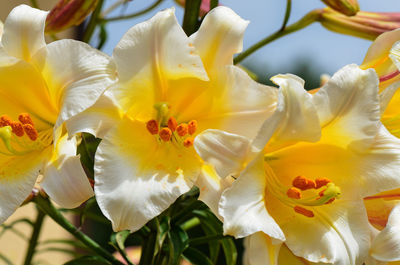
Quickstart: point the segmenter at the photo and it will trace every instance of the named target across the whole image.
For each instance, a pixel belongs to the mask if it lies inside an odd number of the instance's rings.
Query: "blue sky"
[[[343,66],[350,63],[361,63],[371,42],[363,39],[338,34],[327,30],[317,23],[307,28],[282,38],[264,47],[246,59],[244,64],[256,64],[258,68],[278,69],[282,71],[293,68],[293,64],[302,59],[313,64],[320,74],[325,72],[332,74]],[[242,17],[250,21],[249,25],[244,37],[244,49],[278,29],[282,22],[285,10],[286,1],[282,0],[219,0],[223,4],[231,8]],[[126,21],[114,22],[108,25],[109,39],[103,50],[110,55],[113,49],[123,35],[130,27],[151,17],[159,10],[177,5],[171,0],[165,0],[158,8],[143,16]],[[398,0],[359,0],[361,9],[367,11],[400,12],[400,5]],[[289,23],[295,22],[312,9],[324,7],[323,3],[318,0],[293,0],[292,13]],[[147,6],[153,1],[147,0],[134,0],[127,5],[127,10],[118,9],[110,15],[117,15],[123,13],[129,14]],[[183,8],[176,7],[176,12],[179,22],[183,19]],[[106,0],[107,5],[115,0]]]

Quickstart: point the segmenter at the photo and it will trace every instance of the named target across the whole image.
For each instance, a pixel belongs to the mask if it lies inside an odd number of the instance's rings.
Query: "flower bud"
[[[352,16],[356,15],[359,10],[359,5],[357,1],[358,0],[322,0],[326,5],[335,10],[343,14],[348,16]]]
[[[66,29],[72,26],[78,25],[93,11],[97,4],[99,0],[59,0],[56,6],[52,9],[47,17],[46,22],[46,33],[55,33]]]
[[[394,13],[386,12],[388,13],[368,12],[360,11],[354,16],[346,16],[328,7],[323,9],[319,18],[319,22],[327,29],[340,33],[359,37],[371,40],[375,40],[382,33],[396,29],[400,27],[400,13]]]

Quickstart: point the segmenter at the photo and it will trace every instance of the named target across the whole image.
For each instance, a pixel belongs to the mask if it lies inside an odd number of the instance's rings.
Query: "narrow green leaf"
[[[189,237],[188,236],[186,232],[178,226],[177,226],[172,229],[172,230],[168,232],[168,236],[170,241],[170,261],[168,264],[174,265],[179,263],[180,257],[182,253],[188,246]]]
[[[183,253],[184,258],[188,260],[190,262],[195,265],[213,265],[213,263],[205,254],[194,248],[190,248],[189,246]]]
[[[111,237],[111,242],[117,246],[122,250],[126,249],[125,248],[125,242],[129,235],[130,235],[130,231],[128,230],[124,230],[113,234]]]

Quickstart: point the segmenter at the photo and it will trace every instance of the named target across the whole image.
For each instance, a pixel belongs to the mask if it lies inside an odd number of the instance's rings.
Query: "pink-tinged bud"
[[[78,25],[93,11],[97,4],[99,0],[59,0],[56,6],[52,9],[47,17],[46,22],[46,27],[45,29],[46,33],[55,33],[66,29],[72,26]]]
[[[200,7],[199,15],[202,17],[206,15],[210,10],[210,0],[202,0]],[[185,6],[185,0],[175,0],[176,3],[183,7]]]
[[[388,12],[384,13],[359,11],[356,15],[350,17],[342,14],[328,7],[323,9],[319,18],[319,22],[327,29],[340,33],[359,37],[371,40],[375,40],[379,35],[385,32],[400,28],[400,13],[392,13]]]
[[[352,16],[356,15],[359,10],[359,5],[357,1],[358,0],[322,0],[326,5],[335,10],[343,14],[348,16]]]

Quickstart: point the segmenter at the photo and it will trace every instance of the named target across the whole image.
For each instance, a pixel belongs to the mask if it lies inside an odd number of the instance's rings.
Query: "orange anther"
[[[302,198],[301,197],[301,191],[299,189],[292,187],[287,190],[287,193],[286,193],[289,198],[298,199]]]
[[[153,135],[158,134],[159,130],[158,123],[156,120],[150,120],[146,123],[146,127],[149,132]]]
[[[192,137],[188,137],[188,138],[184,140],[183,145],[186,147],[191,147],[193,145],[194,139]]]
[[[299,190],[304,190],[311,189],[316,187],[316,185],[314,181],[310,179],[308,179],[302,176],[297,176],[294,180],[293,178],[292,185],[295,187],[301,189]]]
[[[184,136],[188,133],[188,125],[185,123],[180,123],[182,124],[178,125],[177,129],[176,129],[179,136],[183,137]]]
[[[34,124],[29,114],[27,113],[21,113],[18,117],[19,121],[23,124],[32,124],[30,125],[34,126]]]
[[[11,125],[12,131],[13,133],[19,137],[22,137],[24,134],[24,129],[22,124],[18,122],[11,122],[10,127]]]
[[[314,213],[310,210],[308,210],[300,206],[295,206],[294,209],[294,211],[307,217],[314,217]]]
[[[316,185],[316,189],[318,189],[326,185],[331,182],[332,182],[332,181],[326,178],[317,178],[315,181]]]
[[[25,124],[24,123],[23,128],[25,132],[28,136],[31,139],[29,140],[35,141],[38,137],[38,133],[34,126],[30,124]]]
[[[191,120],[188,124],[188,131],[190,135],[192,135],[196,132],[197,128],[197,121],[195,120]]]
[[[172,133],[170,129],[168,128],[162,128],[160,132],[159,133],[160,138],[164,141],[166,142],[170,140],[172,135]]]
[[[334,201],[335,201],[336,198],[331,198],[330,200],[325,203],[326,204],[330,204]]]
[[[6,115],[2,115],[0,118],[0,127],[9,126],[11,125],[12,121],[10,117]]]
[[[175,131],[178,125],[176,119],[174,117],[170,117],[168,120],[167,124],[169,129],[173,132]]]

